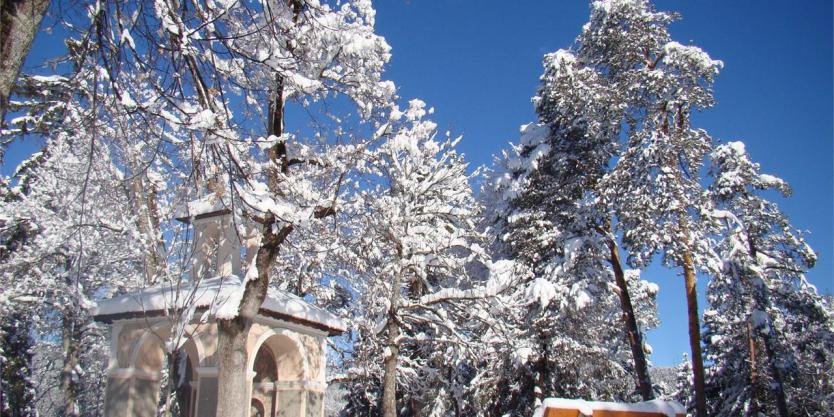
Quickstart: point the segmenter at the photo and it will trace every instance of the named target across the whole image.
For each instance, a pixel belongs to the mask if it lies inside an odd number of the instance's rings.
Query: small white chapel
[[[241,246],[231,212],[219,204],[202,202],[189,205],[188,214],[178,219],[192,224],[194,236],[192,279],[180,288],[158,286],[99,302],[94,314],[96,320],[110,325],[110,352],[104,414],[109,417],[155,417],[160,406],[160,393],[167,378],[176,378],[175,395],[180,417],[215,417],[218,388],[224,381],[218,381],[216,313],[228,302],[238,302],[234,295],[241,289]],[[326,337],[344,332],[346,327],[339,318],[291,294],[271,289],[248,333],[247,349],[248,386],[251,398],[250,415],[254,417],[322,417],[326,378]],[[177,358],[177,366],[167,366],[168,359]],[[191,320],[178,320],[188,316]]]

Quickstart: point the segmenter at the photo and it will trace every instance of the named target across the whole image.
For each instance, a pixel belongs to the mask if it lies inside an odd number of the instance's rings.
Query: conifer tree
[[[36,417],[32,374],[32,350],[34,346],[31,333],[32,329],[31,320],[27,320],[23,312],[18,311],[10,314],[4,314],[2,325],[0,329],[0,416],[7,417]]]
[[[629,263],[635,267],[646,266],[659,254],[667,267],[681,268],[685,282],[694,382],[696,416],[705,417],[707,413],[696,284],[696,275],[699,271],[712,272],[717,268],[716,257],[708,242],[716,227],[709,198],[701,183],[701,169],[711,146],[711,138],[705,131],[691,126],[690,113],[713,106],[712,83],[722,65],[696,46],[685,46],[671,39],[667,26],[678,17],[674,14],[656,11],[649,2],[642,0],[613,0],[593,2],[591,19],[578,39],[578,54],[585,64],[599,71],[610,84],[610,88],[622,97],[624,140],[616,165],[601,181],[604,196],[617,218],[616,229],[622,233],[623,246],[629,255]]]
[[[724,238],[717,247],[725,266],[707,287],[711,309],[705,313],[706,332],[705,337],[707,357],[712,363],[709,375],[711,413],[721,416],[742,415],[779,415],[814,414],[821,411],[815,398],[830,397],[832,392],[830,372],[834,355],[833,321],[825,302],[805,280],[803,273],[816,262],[816,255],[775,204],[761,195],[770,189],[789,197],[791,190],[783,180],[760,172],[759,165],[751,161],[742,142],[732,142],[717,147],[712,153],[711,193],[718,209],[716,215],[724,219]]]
[[[690,414],[693,410],[694,404],[693,375],[691,362],[688,358],[688,355],[684,354],[681,362],[675,366],[676,380],[675,390],[667,397],[685,406]]]
[[[718,263],[708,238],[717,228],[710,201],[700,183],[700,172],[711,146],[711,138],[702,130],[690,127],[690,112],[707,108],[713,104],[711,84],[722,64],[696,47],[682,45],[672,40],[667,27],[678,17],[674,14],[656,11],[647,0],[613,0],[592,2],[590,18],[576,42],[575,51],[560,51],[548,57],[548,69],[542,79],[545,86],[536,102],[544,127],[551,130],[533,135],[532,146],[522,145],[517,163],[520,168],[503,175],[505,200],[519,202],[541,195],[531,206],[554,205],[541,216],[518,211],[506,217],[512,222],[553,229],[550,233],[538,234],[532,227],[527,233],[499,234],[507,240],[538,242],[542,248],[553,247],[558,258],[567,240],[580,234],[593,237],[582,242],[599,242],[596,250],[584,247],[581,255],[607,259],[616,272],[619,259],[617,235],[632,267],[643,268],[659,254],[666,266],[681,268],[686,282],[696,403],[699,417],[706,414],[695,277],[698,271],[714,272]],[[629,317],[626,298],[621,301],[644,399],[651,396],[650,384],[639,347],[639,329]],[[528,251],[533,259],[551,254],[538,248]],[[551,169],[564,175],[566,179],[539,174]],[[543,216],[562,216],[557,224]],[[541,140],[552,134],[558,141]],[[569,201],[566,207],[554,206]],[[534,190],[526,197],[527,188]]]

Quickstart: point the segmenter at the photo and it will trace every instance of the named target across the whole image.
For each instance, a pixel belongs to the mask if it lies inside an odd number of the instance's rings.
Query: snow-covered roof
[[[211,217],[231,213],[230,207],[229,203],[215,194],[211,193],[189,202],[177,208],[175,215],[175,219],[185,222],[190,222],[191,219],[198,219],[206,217]]]
[[[675,401],[654,400],[645,402],[633,403],[626,403],[587,401],[578,399],[548,398],[543,401],[541,406],[536,409],[533,417],[544,417],[546,408],[577,410],[583,415],[589,416],[593,416],[594,411],[606,411],[656,413],[662,414],[669,417],[674,417],[687,414],[685,408]]]
[[[151,287],[141,291],[120,296],[98,302],[93,314],[98,321],[109,322],[122,319],[149,316],[160,316],[171,310],[194,309],[204,310],[203,319],[213,316],[217,318],[227,319],[235,317],[245,287],[237,276],[227,276],[201,280],[197,286],[186,286],[177,290],[169,286]],[[288,321],[326,331],[331,334],[337,334],[345,331],[346,327],[342,320],[330,313],[305,301],[299,297],[276,289],[270,288],[259,312],[260,315]]]

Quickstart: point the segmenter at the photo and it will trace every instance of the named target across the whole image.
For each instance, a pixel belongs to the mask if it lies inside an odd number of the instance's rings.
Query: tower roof
[[[197,220],[225,215],[232,213],[229,202],[212,193],[201,197],[195,200],[190,201],[178,208],[175,214],[176,220],[186,223],[190,223],[192,219]]]
[[[119,296],[99,302],[93,314],[97,321],[110,323],[114,321],[135,318],[165,316],[170,311],[191,308],[206,317],[229,319],[237,316],[237,309],[245,287],[235,275],[201,280],[198,285],[187,285],[178,289],[170,286],[161,286],[151,287],[141,291]],[[299,297],[270,287],[258,315],[281,320],[324,331],[332,335],[344,332],[346,328],[342,320],[325,310],[311,304]]]

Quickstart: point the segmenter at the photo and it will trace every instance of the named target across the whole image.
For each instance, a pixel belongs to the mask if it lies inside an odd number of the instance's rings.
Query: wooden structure
[[[555,398],[550,398],[545,400],[536,412],[535,417],[686,417],[686,411],[681,405],[673,401],[666,401],[656,400],[638,403],[626,403],[602,402]]]

